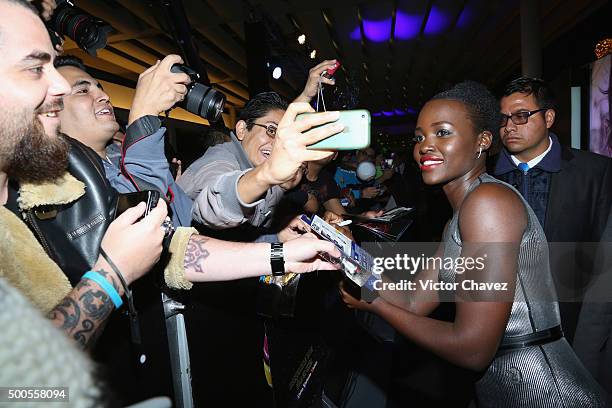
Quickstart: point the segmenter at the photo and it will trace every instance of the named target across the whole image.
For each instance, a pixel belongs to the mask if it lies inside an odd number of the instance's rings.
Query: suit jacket
[[[585,366],[608,393],[612,401],[612,339],[612,291],[612,212],[611,210],[606,229],[603,234],[597,259],[597,265],[601,272],[596,278],[595,284],[591,285],[584,298],[584,303],[580,315],[574,341],[574,350]]]
[[[547,205],[545,222],[543,227],[550,246],[550,258],[551,268],[560,302],[560,308],[563,328],[567,338],[572,342],[584,293],[594,284],[594,278],[597,274],[594,268],[596,245],[591,243],[596,243],[600,240],[609,215],[612,202],[612,159],[603,156],[558,145],[552,148],[550,153],[560,155],[560,169],[552,174]],[[505,173],[500,174],[500,161],[506,161],[506,172],[509,158],[508,153],[502,151],[492,162],[496,166],[491,169],[493,174],[502,180],[506,181]],[[553,142],[558,144],[557,136],[551,135]]]
[[[549,242],[599,242],[606,224],[612,202],[612,160],[604,156],[571,148],[561,147],[561,171],[553,174],[550,190],[544,231]]]

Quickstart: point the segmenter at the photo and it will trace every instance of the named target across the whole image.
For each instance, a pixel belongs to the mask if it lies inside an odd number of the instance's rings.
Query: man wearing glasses
[[[599,242],[608,218],[612,199],[612,167],[610,159],[599,155],[562,146],[556,135],[550,131],[556,116],[555,101],[546,83],[539,79],[522,77],[508,83],[500,102],[501,115],[500,134],[504,148],[498,157],[493,172],[495,176],[517,188],[533,209],[543,227],[549,242]],[[582,298],[580,293],[592,280],[593,266],[592,261],[571,256],[562,260],[555,253],[555,246],[551,245],[551,265],[559,299],[563,301],[573,297],[574,302],[560,302],[562,325],[568,342],[573,340]]]
[[[266,164],[272,153],[277,127],[287,108],[287,103],[275,92],[265,92],[257,95],[248,102],[239,114],[235,129],[231,135],[231,142],[211,147],[184,172],[178,184],[194,201],[193,219],[208,229],[217,230],[227,230],[223,234],[224,238],[242,241],[253,241],[262,235],[262,228],[270,225],[275,208],[285,192],[298,184],[303,173],[298,172],[294,179],[280,185],[273,185],[269,183],[271,169]],[[319,78],[327,84],[333,84],[333,80],[319,76],[323,71],[333,66],[335,61],[325,61],[311,69],[309,77],[303,92],[295,101],[308,102],[316,94]],[[232,231],[236,227],[242,227]]]

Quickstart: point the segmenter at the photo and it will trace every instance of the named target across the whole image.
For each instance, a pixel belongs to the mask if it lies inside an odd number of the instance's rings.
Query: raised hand
[[[191,82],[191,78],[185,73],[174,73],[170,72],[170,68],[177,63],[183,63],[182,57],[175,55],[168,55],[162,61],[158,61],[152,66],[140,74],[136,88],[136,90],[131,109],[129,114],[128,125],[140,117],[147,115],[152,115],[156,116],[161,112],[170,109],[178,102],[183,100],[187,92],[187,85]]]

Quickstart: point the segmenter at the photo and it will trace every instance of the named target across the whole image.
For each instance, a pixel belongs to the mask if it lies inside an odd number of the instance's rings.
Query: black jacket
[[[138,311],[142,341],[140,345],[133,344],[130,334],[130,326],[124,308],[113,312],[92,351],[93,358],[101,364],[99,368],[103,378],[108,384],[119,404],[127,405],[149,398],[161,395],[173,396],[170,362],[165,322],[158,275],[151,272],[131,285],[136,307]],[[112,188],[106,178],[101,159],[93,150],[74,139],[66,137],[70,145],[68,172],[86,185],[85,194],[70,204],[31,209],[26,212],[26,222],[47,253],[60,267],[74,286],[85,272],[92,268],[98,258],[101,241],[109,225],[114,219],[118,193]],[[18,185],[10,182],[8,207],[21,218],[17,203]],[[146,357],[142,364],[141,355]]]
[[[596,244],[601,238],[609,215],[612,202],[612,159],[600,155],[562,146],[561,151],[561,170],[553,173],[550,186],[544,228],[550,249],[551,270],[560,300],[560,306],[563,329],[569,341],[573,339],[581,304],[584,294],[593,283],[598,272],[594,267]],[[490,164],[494,165],[499,157],[494,157]],[[491,166],[490,173],[495,174]],[[497,177],[505,181],[502,175]],[[566,243],[561,246],[556,243]]]

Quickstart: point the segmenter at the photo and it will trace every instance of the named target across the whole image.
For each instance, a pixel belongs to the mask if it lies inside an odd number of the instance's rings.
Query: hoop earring
[[[477,158],[478,160],[481,156],[482,152],[482,146],[479,146],[479,150]]]

